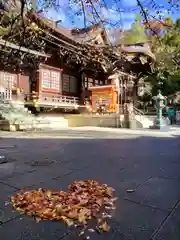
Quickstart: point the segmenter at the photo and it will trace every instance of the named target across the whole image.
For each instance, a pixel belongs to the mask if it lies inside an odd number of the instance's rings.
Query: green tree
[[[155,53],[157,58],[157,66],[160,72],[161,71],[166,71],[171,75],[177,75],[180,69],[179,65],[180,63],[180,40],[179,36],[180,30],[180,19],[177,19],[175,23],[171,26],[173,27],[168,28],[164,35],[161,37],[159,47],[157,48]]]
[[[123,44],[134,44],[147,42],[148,39],[146,34],[145,31],[144,26],[143,26],[140,14],[137,14],[135,20],[135,21],[132,25],[130,31],[129,31],[125,34],[123,42],[125,43]]]
[[[156,64],[155,64],[153,73],[147,78],[147,81],[149,81],[153,87],[152,90],[152,95],[156,94],[158,88],[160,87],[164,95],[167,95],[175,93],[176,91],[180,91],[180,40],[179,36],[180,30],[180,19],[177,19],[172,25],[172,26],[167,28],[163,35],[157,37],[153,44],[156,47],[153,47],[154,53],[156,57]],[[160,85],[158,84],[161,83]]]

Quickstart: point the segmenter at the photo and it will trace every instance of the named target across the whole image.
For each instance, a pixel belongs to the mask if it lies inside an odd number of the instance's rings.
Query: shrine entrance
[[[92,112],[97,113],[115,113],[116,111],[117,94],[116,91],[115,86],[111,85],[105,85],[103,86],[96,86],[90,87],[91,95],[91,100]]]

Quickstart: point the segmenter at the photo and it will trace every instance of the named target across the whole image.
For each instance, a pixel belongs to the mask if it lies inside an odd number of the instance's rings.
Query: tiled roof
[[[99,25],[95,25],[94,27],[96,28],[93,32],[93,26],[89,28],[87,29],[68,29],[64,27],[58,25],[57,27],[55,23],[55,22],[52,21],[44,18],[43,19],[47,25],[56,31],[56,32],[61,34],[68,38],[68,39],[73,40],[77,42],[87,42],[92,40],[96,38],[98,34],[102,33],[102,29]],[[122,52],[131,53],[138,53],[138,52],[148,56],[154,59],[155,58],[151,51],[150,47],[148,43],[140,43],[138,44],[130,45],[122,47],[121,50]]]
[[[68,38],[69,39],[73,40],[73,37],[71,33],[71,29],[69,29],[59,25],[56,25],[56,22],[52,20],[46,18],[40,15],[36,14],[36,17],[42,20],[43,20],[43,21],[48,27],[52,29],[56,32]]]
[[[60,25],[56,25],[56,22],[48,19],[40,15],[36,14],[36,18],[37,17],[42,20],[43,20],[45,24],[56,32],[64,36],[70,40],[71,40],[82,43],[87,42],[89,42],[97,37],[97,35],[101,33],[102,31],[99,24],[96,24],[87,28],[75,29],[69,29],[64,27]]]
[[[71,32],[73,36],[74,39],[79,42],[89,42],[96,39],[97,36],[103,33],[104,33],[104,34],[106,38],[105,40],[104,38],[105,44],[107,41],[107,34],[104,29],[103,25],[101,22],[90,26],[86,28],[76,29],[72,29]]]
[[[133,46],[125,46],[121,48],[122,53],[123,52],[130,53],[141,53],[150,57],[153,59],[155,59],[155,57],[153,53],[151,51],[150,47],[148,45],[140,46],[135,46],[131,45]]]

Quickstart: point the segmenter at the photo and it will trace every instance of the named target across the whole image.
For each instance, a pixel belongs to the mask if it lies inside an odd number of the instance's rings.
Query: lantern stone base
[[[166,121],[162,118],[161,119],[157,118],[156,118],[153,125],[149,128],[153,129],[157,129],[163,131],[167,131],[171,128],[170,127]]]

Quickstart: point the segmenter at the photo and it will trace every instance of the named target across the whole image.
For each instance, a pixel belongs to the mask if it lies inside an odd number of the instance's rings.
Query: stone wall
[[[120,120],[117,119],[116,115],[90,115],[86,114],[88,115],[68,115],[64,116],[67,120],[68,118],[68,126],[71,127],[76,127],[89,126],[106,127],[114,128],[118,126],[116,125],[120,126]]]

